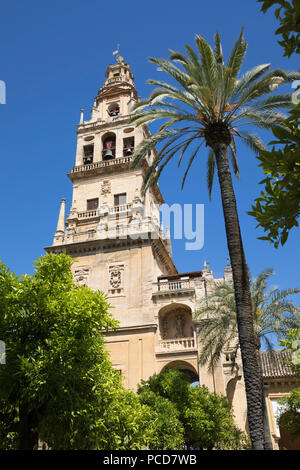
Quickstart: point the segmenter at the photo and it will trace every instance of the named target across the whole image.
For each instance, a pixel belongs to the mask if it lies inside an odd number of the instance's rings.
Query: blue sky
[[[66,174],[74,164],[76,137],[75,131],[80,115],[80,109],[84,107],[87,119],[95,95],[102,84],[107,65],[114,61],[112,53],[120,42],[121,53],[132,67],[138,92],[141,97],[148,96],[152,87],[146,84],[147,78],[161,78],[154,65],[148,62],[147,57],[168,57],[168,49],[183,50],[184,43],[193,44],[196,32],[212,42],[216,29],[221,34],[225,58],[244,25],[248,49],[243,71],[262,63],[271,62],[273,67],[281,67],[287,70],[300,69],[297,57],[285,58],[274,34],[277,24],[272,11],[262,15],[257,1],[224,0],[182,2],[177,0],[142,2],[135,0],[126,2],[117,0],[113,2],[66,0],[53,2],[1,0],[0,39],[1,56],[0,79],[5,81],[7,86],[7,105],[0,105],[1,205],[0,257],[17,274],[32,273],[32,264],[43,252],[43,247],[50,245],[56,226],[60,198],[66,196],[69,208],[72,188]],[[166,202],[205,203],[205,245],[201,251],[185,251],[183,241],[173,242],[173,254],[178,270],[182,272],[202,269],[205,257],[216,274],[220,274],[225,267],[228,254],[218,184],[214,188],[212,204],[208,199],[206,186],[205,163],[204,159],[195,164],[182,193],[178,181],[184,170],[173,164],[162,176],[160,186]],[[292,232],[285,246],[276,250],[265,242],[256,239],[262,232],[255,229],[256,223],[246,212],[259,192],[258,182],[263,178],[255,157],[246,147],[238,146],[242,181],[235,183],[241,225],[247,259],[252,275],[256,276],[265,267],[273,267],[276,272],[272,282],[281,288],[300,285],[299,272],[299,230]],[[272,139],[269,134],[260,134],[266,143]]]

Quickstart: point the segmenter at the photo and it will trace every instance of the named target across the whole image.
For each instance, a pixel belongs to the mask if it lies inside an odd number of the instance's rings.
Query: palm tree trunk
[[[240,229],[235,197],[229,165],[227,150],[227,146],[223,143],[219,143],[214,145],[213,149],[215,154],[223,208],[228,248],[232,267],[237,315],[238,330],[245,381],[249,430],[253,449],[258,450],[264,450],[264,426],[260,367],[256,352],[256,344],[254,332],[249,277],[245,258]]]
[[[265,391],[263,378],[262,367],[260,356],[260,351],[261,345],[259,337],[257,337],[257,356],[259,364],[260,370],[261,384],[262,402],[263,406],[264,428],[264,450],[273,450],[273,446],[271,436],[269,424],[268,413],[265,395]]]

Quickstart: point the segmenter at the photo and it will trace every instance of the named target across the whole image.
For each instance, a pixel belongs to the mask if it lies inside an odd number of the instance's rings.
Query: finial
[[[62,197],[61,201],[58,219],[57,227],[56,231],[56,235],[59,235],[64,234],[65,228],[65,207],[66,199]]]
[[[206,259],[204,259],[204,268],[205,270],[207,266],[206,262]]]
[[[84,121],[84,109],[81,109],[80,118],[80,123],[81,125]]]
[[[122,63],[124,59],[123,58],[120,54],[120,45],[118,42],[117,47],[117,48],[114,52],[113,50],[113,55],[117,55],[116,59],[118,63]]]
[[[117,49],[115,51],[114,50],[112,54],[114,55],[119,54],[120,46],[119,42],[117,45]]]
[[[114,52],[113,50],[113,55],[117,55],[116,57],[116,61],[120,64],[124,62],[124,60],[122,56],[120,54],[120,45],[118,42],[117,47],[117,48]]]
[[[227,267],[230,267],[230,264],[229,257],[227,257]]]

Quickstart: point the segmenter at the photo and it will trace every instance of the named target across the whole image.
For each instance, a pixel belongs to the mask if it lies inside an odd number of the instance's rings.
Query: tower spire
[[[60,208],[58,220],[57,227],[55,235],[60,235],[64,234],[65,230],[65,211],[66,199],[64,198],[62,198]]]
[[[232,267],[231,267],[229,258],[227,258],[227,265],[225,269],[224,270],[224,277],[225,281],[229,281],[232,280]]]

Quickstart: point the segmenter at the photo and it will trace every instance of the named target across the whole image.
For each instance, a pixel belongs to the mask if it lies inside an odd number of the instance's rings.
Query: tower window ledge
[[[125,156],[127,157],[114,158],[110,160],[104,161],[95,162],[90,164],[73,166],[72,170],[72,174],[81,172],[85,172],[92,171],[109,167],[113,167],[119,165],[127,164],[131,162],[133,157],[129,156]]]

